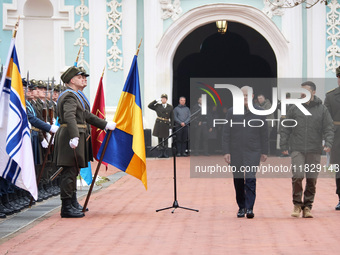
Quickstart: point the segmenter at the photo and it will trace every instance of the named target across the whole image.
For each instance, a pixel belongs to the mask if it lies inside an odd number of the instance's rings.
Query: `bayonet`
[[[3,73],[3,65],[1,65],[0,76],[0,81],[1,81]]]

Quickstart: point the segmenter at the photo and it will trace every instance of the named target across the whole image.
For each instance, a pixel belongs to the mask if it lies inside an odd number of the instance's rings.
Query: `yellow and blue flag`
[[[0,85],[0,170],[0,176],[17,186],[30,192],[35,199],[37,199],[37,187],[34,163],[30,132],[26,111],[26,105],[25,98],[18,60],[15,45],[15,39],[13,38],[11,42],[10,48],[3,76]]]
[[[141,180],[147,190],[147,181],[146,162],[145,145],[141,103],[140,90],[139,76],[137,62],[137,56],[135,55],[126,81],[121,95],[113,121],[117,124],[108,142],[107,149],[102,160]],[[102,153],[108,134],[107,133],[96,157],[99,159]]]

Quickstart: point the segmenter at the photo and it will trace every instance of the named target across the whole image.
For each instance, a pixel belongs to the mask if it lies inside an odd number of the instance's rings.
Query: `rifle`
[[[26,83],[25,92],[25,97],[27,97],[27,93],[29,84],[29,71],[27,71]]]
[[[54,76],[52,79],[51,89],[52,87],[50,98],[49,107],[48,112],[50,123],[52,126],[53,124],[54,111],[52,97],[54,89]]]
[[[43,102],[43,109],[42,111],[43,121],[47,123],[47,90],[46,88],[45,96],[45,100]],[[48,77],[48,81],[49,83],[49,79]],[[47,86],[48,88],[48,83]]]

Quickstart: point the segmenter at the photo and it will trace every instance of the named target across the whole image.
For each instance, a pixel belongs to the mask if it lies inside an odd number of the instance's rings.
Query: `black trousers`
[[[177,151],[177,153],[184,154],[185,150],[187,149],[188,133],[188,126],[185,126],[181,129],[180,130],[181,126],[177,126],[174,131],[177,132],[175,131],[179,130],[176,134],[176,138],[173,139],[176,139]]]
[[[74,166],[63,166],[63,169],[61,173],[60,174],[60,189],[61,191],[60,196],[62,200],[65,199],[72,198],[73,194],[76,190],[77,186],[77,182],[76,178],[78,174],[78,171],[76,167]]]
[[[168,140],[164,141],[165,139],[166,138],[162,138],[158,137],[158,142],[160,145],[159,146],[159,150],[165,151],[168,147]],[[161,142],[163,144],[160,144]]]
[[[236,200],[240,210],[244,208],[249,209],[253,209],[255,203],[256,193],[256,173],[252,172],[242,172],[239,167],[236,172],[235,172],[233,176],[234,178],[234,186],[236,194]]]

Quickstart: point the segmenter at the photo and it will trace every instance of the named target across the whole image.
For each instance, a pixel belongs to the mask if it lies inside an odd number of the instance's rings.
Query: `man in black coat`
[[[234,185],[236,193],[236,200],[239,207],[237,217],[244,217],[246,213],[248,218],[254,218],[253,207],[255,202],[256,192],[256,172],[261,160],[262,162],[266,161],[268,152],[268,127],[265,116],[256,115],[249,111],[248,102],[248,95],[247,93],[249,86],[241,87],[244,97],[244,115],[233,115],[233,108],[230,108],[227,113],[226,120],[229,122],[224,126],[222,147],[225,161],[236,170],[233,174],[234,180]],[[254,108],[259,110],[263,109],[255,105]],[[257,120],[255,125],[255,121],[251,121],[250,125],[248,124],[250,120]]]
[[[338,87],[333,89],[327,93],[324,104],[328,109],[331,115],[333,121],[334,127],[334,139],[332,149],[330,153],[330,164],[332,164],[336,173],[336,194],[338,195],[339,201],[334,210],[340,210],[340,173],[339,169],[340,163],[340,65],[336,70],[337,81],[338,83]]]
[[[159,158],[166,158],[170,157],[168,156],[166,151],[168,147],[168,140],[164,141],[169,135],[169,131],[173,126],[173,106],[167,103],[168,98],[167,94],[162,94],[160,99],[152,101],[147,107],[155,111],[156,111],[157,115],[153,131],[153,136],[159,137],[158,138],[158,142],[163,144],[159,145],[160,153]]]

